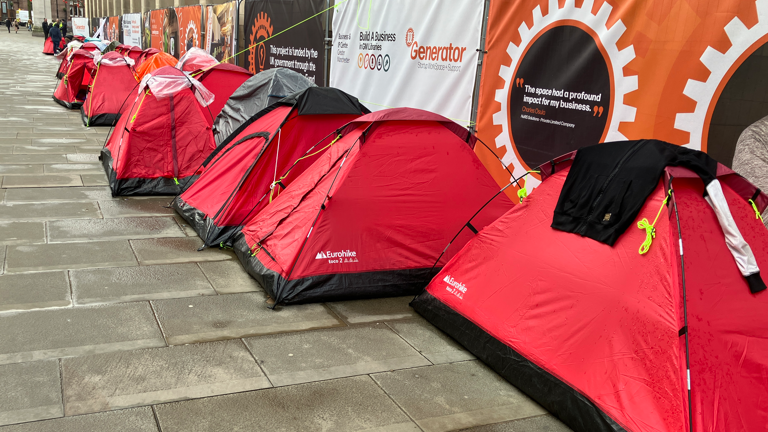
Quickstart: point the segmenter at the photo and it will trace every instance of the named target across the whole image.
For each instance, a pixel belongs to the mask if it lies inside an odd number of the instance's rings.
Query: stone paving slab
[[[76,153],[76,150],[74,150],[67,155],[67,159],[69,163],[84,163],[91,162],[98,163],[99,159],[97,154],[92,154]]]
[[[102,145],[83,145],[81,146],[76,146],[76,148],[77,154],[81,154],[98,155],[101,151],[103,147]]]
[[[42,176],[44,173],[44,165],[30,164],[2,164],[0,167],[0,174],[7,176],[24,175],[38,175]]]
[[[85,219],[61,220],[48,222],[48,239],[49,243],[129,239],[157,238],[166,237],[187,237],[172,217],[138,217],[133,218]]]
[[[3,180],[2,188],[20,188],[43,187],[54,187],[58,186],[62,187],[81,186],[83,185],[82,180],[78,175],[6,175]]]
[[[381,387],[425,432],[440,431],[447,431],[513,420],[545,414],[545,410],[488,368],[478,361],[463,362],[376,374],[372,376]]]
[[[55,202],[51,203],[46,202],[42,203],[11,203],[0,206],[0,221],[23,221],[67,219],[100,218],[101,215],[97,206],[94,202]]]
[[[125,302],[144,300],[151,300],[209,295],[217,295],[198,266],[191,263],[180,264],[149,266],[108,268],[75,270],[70,271],[70,277],[75,305],[80,305]]]
[[[569,432],[572,430],[552,415],[547,414],[514,421],[507,422],[475,427],[461,430],[461,432],[552,432]]]
[[[196,250],[202,245],[202,241],[198,238],[185,237],[181,238],[168,238],[137,240],[131,240],[131,244],[141,265],[189,262],[215,261],[235,259],[234,253],[230,251],[210,248],[200,251]]]
[[[0,164],[49,164],[66,163],[67,161],[66,156],[61,154],[13,154],[9,155],[0,155]]]
[[[0,276],[0,312],[15,310],[25,310],[56,307],[67,307],[71,305],[69,280],[65,271],[53,271],[14,275],[6,275]]]
[[[5,272],[5,265],[7,249],[7,246],[0,245],[0,263],[1,261],[0,268],[0,275],[4,274]]]
[[[75,201],[88,201],[107,200],[111,199],[111,190],[107,187],[57,187],[52,188],[29,188],[9,189],[6,193],[6,203],[45,203]]]
[[[97,146],[101,147],[104,143],[104,139],[98,139],[94,137],[76,137],[70,134],[65,137],[61,136],[57,137],[42,137],[41,134],[35,134],[35,136],[30,137],[30,145],[50,146],[55,145],[93,146]]]
[[[61,357],[88,355],[107,352],[158,347],[166,345],[149,305],[145,302],[114,305],[58,309],[15,313],[0,315],[0,327],[5,335],[0,340],[0,364],[17,363]]]
[[[137,265],[136,259],[127,241],[106,241],[100,242],[57,244],[8,246],[6,262],[6,271],[12,273],[61,269],[70,269],[104,267],[131,266]]]
[[[12,154],[14,149],[8,146],[0,146],[0,154]]]
[[[108,186],[109,184],[105,174],[86,174],[80,175],[82,180],[83,186]]]
[[[419,430],[407,417],[368,376],[362,376],[237,394],[161,405],[155,408],[162,432],[244,431],[257,430],[276,432],[309,431],[325,431],[344,432],[365,430],[382,432],[409,431]]]
[[[44,146],[22,145],[17,145],[13,147],[13,154],[59,154],[76,153],[76,148],[73,146]]]
[[[4,427],[0,427],[0,432],[159,432],[157,426],[152,409],[148,407],[144,407],[103,413],[69,417]]]
[[[45,243],[45,227],[43,222],[22,222],[0,221],[0,245],[34,244]]]
[[[66,415],[75,415],[196,398],[254,390],[272,386],[240,339],[227,341],[103,354],[72,358],[62,360],[63,388]]]
[[[379,299],[346,301],[338,302],[330,302],[326,304],[348,324],[367,323],[400,319],[415,318],[420,316],[408,305],[413,298],[411,295],[404,297],[399,297]]]
[[[279,386],[318,381],[428,365],[429,361],[418,353],[394,332],[384,324],[340,328],[257,337],[245,339],[246,343],[273,384]]]
[[[276,310],[267,309],[265,293],[250,293],[151,301],[169,345],[176,345],[269,334],[342,326],[338,319],[320,304],[299,305]]]
[[[0,203],[4,203],[5,198],[7,190],[8,189],[0,189]],[[2,182],[2,176],[0,176],[0,185]]]
[[[45,139],[57,139],[62,143],[72,143],[71,139],[77,138],[81,138],[85,139],[88,138],[87,134],[81,129],[79,133],[74,133],[70,132],[64,133],[51,132],[47,133],[43,132],[20,132],[15,136],[18,138]],[[42,109],[47,110],[47,107],[41,107]],[[61,139],[65,137],[66,135],[65,139]]]
[[[0,393],[0,425],[5,425],[53,418],[63,416],[58,360],[53,360],[36,362],[0,365],[0,382],[3,383]]]
[[[48,164],[44,165],[44,172],[47,174],[99,174],[104,172],[102,165],[95,163],[69,163],[53,164]]]
[[[162,216],[175,214],[174,210],[166,207],[170,204],[172,197],[162,198],[121,198],[109,201],[100,201],[99,203],[104,217],[121,217],[144,216]],[[101,175],[106,179],[105,175]]]
[[[198,264],[218,294],[227,294],[249,292],[263,291],[263,287],[246,272],[238,261],[234,260],[226,260],[228,261],[206,262],[200,262]]]
[[[439,364],[470,360],[475,359],[475,357],[447,335],[423,319],[389,322],[386,324],[430,361],[434,364]]]

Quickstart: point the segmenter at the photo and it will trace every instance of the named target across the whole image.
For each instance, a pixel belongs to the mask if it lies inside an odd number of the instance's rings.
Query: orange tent
[[[178,60],[169,54],[162,52],[160,52],[146,59],[136,70],[139,81],[146,75],[162,67],[167,66],[173,67],[177,64]]]

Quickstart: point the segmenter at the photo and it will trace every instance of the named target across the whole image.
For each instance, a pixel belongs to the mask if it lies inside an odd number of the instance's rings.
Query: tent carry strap
[[[275,186],[279,186],[285,189],[285,185],[281,182],[290,174],[292,168],[299,162],[304,159],[309,158],[321,153],[329,148],[335,144],[343,135],[339,133],[336,138],[327,145],[319,150],[310,154],[307,154],[297,159],[286,173],[278,179],[274,181],[270,187],[269,203],[273,202],[272,201],[272,191]]]
[[[759,219],[760,221],[764,222],[763,218],[754,200],[753,199],[749,199],[748,201],[751,205],[755,213],[756,217],[756,219]]]
[[[639,249],[639,254],[643,255],[649,251],[650,247],[655,236],[655,227],[656,223],[668,201],[671,195],[671,188],[667,194],[661,205],[657,214],[652,224],[649,224],[647,219],[645,218],[638,222],[637,225],[639,229],[645,229],[646,233],[646,239],[642,244]]]

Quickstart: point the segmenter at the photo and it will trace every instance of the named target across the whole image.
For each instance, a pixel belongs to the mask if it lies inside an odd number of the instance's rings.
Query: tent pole
[[[478,54],[478,60],[476,70],[475,86],[473,92],[472,108],[469,129],[473,135],[477,131],[476,126],[478,111],[480,85],[482,70],[482,66],[485,54],[487,53],[486,48],[486,36],[487,30],[490,0],[485,0],[484,4],[483,17],[481,32],[480,45],[477,50]]]
[[[236,3],[235,20],[234,27],[235,35],[233,39],[234,47],[233,52],[235,53],[239,52],[238,48],[240,47],[238,43],[240,34],[240,6],[243,0],[237,0]],[[234,65],[239,66],[238,61],[239,56],[235,56],[234,61]]]
[[[330,31],[330,6],[331,0],[326,0],[325,23],[325,31],[324,46],[325,52],[324,65],[324,73],[323,86],[327,87],[328,85],[329,79],[328,75],[329,69],[328,67],[330,59],[332,43],[333,43],[332,35]]]

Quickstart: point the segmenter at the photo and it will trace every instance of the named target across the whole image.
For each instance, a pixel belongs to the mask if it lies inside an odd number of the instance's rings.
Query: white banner
[[[71,18],[72,22],[72,31],[73,35],[77,36],[90,37],[89,26],[89,18],[78,18],[74,17]]]
[[[29,11],[23,10],[17,10],[17,17],[22,23],[26,23],[29,19]]]
[[[333,45],[330,72],[330,86],[339,88],[357,97],[372,111],[391,107],[413,107],[432,111],[455,120],[465,126],[469,126],[482,22],[484,0],[348,0],[335,10],[333,20]]]
[[[134,13],[130,14],[124,14],[122,18],[123,41],[122,43],[126,45],[141,47],[142,33],[142,16],[138,13]]]

